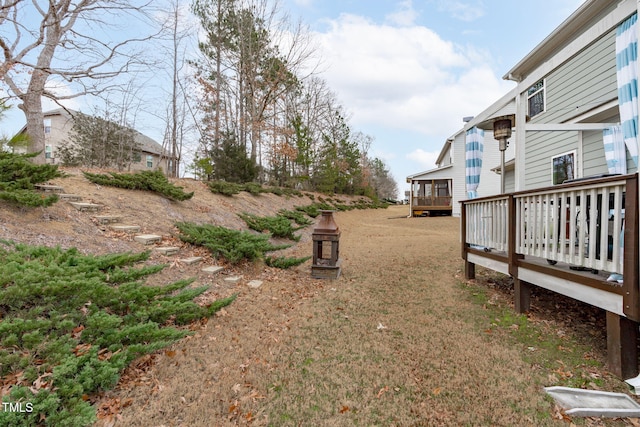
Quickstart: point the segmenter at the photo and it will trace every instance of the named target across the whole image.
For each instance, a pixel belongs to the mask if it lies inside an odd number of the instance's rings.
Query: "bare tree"
[[[24,112],[32,151],[43,151],[34,161],[44,162],[44,140],[42,98],[48,98],[56,102],[84,95],[94,95],[99,94],[116,85],[115,79],[124,73],[133,71],[146,64],[142,50],[134,50],[140,43],[147,42],[155,36],[151,23],[146,16],[151,1],[121,0],[0,0],[0,47],[4,59],[0,67],[0,78],[6,84],[12,97],[19,100],[18,107]],[[63,95],[51,88],[57,86],[65,86],[70,92]],[[133,37],[130,28],[149,34]],[[120,31],[112,31],[118,22],[124,24]]]

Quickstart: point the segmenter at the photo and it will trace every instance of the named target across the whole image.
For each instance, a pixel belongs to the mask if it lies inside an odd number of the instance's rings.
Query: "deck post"
[[[638,352],[637,345],[639,324],[638,323],[611,312],[607,311],[606,314],[607,339],[607,356],[609,368],[612,373],[624,379],[632,378],[638,375]]]
[[[521,280],[517,278],[514,278],[514,308],[517,313],[524,313],[530,310],[531,295],[531,284],[527,282]]]
[[[640,298],[638,265],[639,255],[639,247],[638,194],[638,179],[636,174],[633,178],[627,179],[626,184],[625,207],[624,238],[623,295],[623,312],[628,318],[636,321],[640,321]]]
[[[467,219],[465,202],[461,202],[461,218],[460,222],[461,248],[461,256],[464,261],[464,269],[465,279],[468,280],[475,279],[475,264],[468,261],[468,249],[466,233],[466,223]]]

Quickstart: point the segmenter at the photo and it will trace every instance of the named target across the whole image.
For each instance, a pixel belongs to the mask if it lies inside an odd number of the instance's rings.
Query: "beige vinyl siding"
[[[583,154],[582,158],[583,164],[583,176],[586,177],[608,173],[605,156],[603,142],[603,131],[585,131],[583,134]]]
[[[510,193],[515,191],[515,175],[513,170],[509,171],[505,171],[505,191],[506,193]]]
[[[555,131],[553,132],[529,132],[525,149],[525,154],[527,161],[525,167],[525,189],[530,189],[548,186],[552,185],[552,158],[561,154],[569,152],[578,148],[578,136],[577,132],[563,132]]]
[[[545,91],[546,103],[545,112],[534,117],[531,123],[565,123],[576,117],[617,98],[617,89],[615,63],[615,28],[570,60],[558,68],[545,79]],[[525,189],[529,189],[551,185],[551,158],[578,148],[578,132],[568,132],[551,131],[547,132],[528,132],[525,150],[526,161],[525,182]],[[596,158],[598,144],[602,147],[602,132],[589,132],[586,139],[583,139],[583,165],[578,158],[578,174],[581,167],[583,176],[599,173],[604,162],[604,152],[601,148],[602,164]]]
[[[617,98],[617,88],[615,62],[615,30],[613,30],[548,76],[545,83],[546,109],[545,113],[535,117],[531,122],[561,123],[590,110],[611,100]]]

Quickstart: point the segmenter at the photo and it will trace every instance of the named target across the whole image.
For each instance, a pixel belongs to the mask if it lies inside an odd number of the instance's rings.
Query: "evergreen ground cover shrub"
[[[38,153],[28,154],[16,154],[0,151],[0,200],[4,200],[20,206],[32,207],[43,206],[49,206],[59,200],[56,195],[45,196],[34,191],[34,185],[46,182],[54,178],[62,176],[56,165],[35,165],[29,159],[35,157]]]
[[[265,262],[268,266],[276,268],[285,269],[302,264],[311,258],[311,255],[306,257],[297,258],[293,257],[269,257],[265,258]]]
[[[0,247],[0,371],[3,386],[10,392],[3,397],[3,402],[30,404],[31,412],[0,411],[0,426],[85,426],[95,421],[95,410],[89,402],[90,396],[115,386],[123,369],[135,358],[162,348],[190,333],[173,325],[183,325],[211,315],[233,301],[235,297],[219,300],[204,308],[196,304],[192,300],[207,288],[185,289],[193,280],[184,280],[163,286],[145,286],[140,280],[164,268],[160,266],[135,267],[135,263],[148,259],[149,252],[134,254],[129,253],[98,256],[81,255],[77,250],[31,246],[2,241]]]
[[[207,183],[211,192],[215,194],[221,194],[227,196],[231,196],[238,193],[243,190],[243,185],[231,182],[221,181],[211,181]]]
[[[170,182],[159,169],[154,171],[143,171],[131,174],[126,173],[122,174],[117,173],[103,174],[95,174],[83,172],[84,176],[90,181],[96,184],[121,188],[156,192],[169,199],[177,201],[181,201],[189,199],[193,197],[194,193],[185,193],[181,187],[176,186]]]
[[[180,232],[179,238],[185,242],[205,247],[210,250],[214,257],[223,257],[232,264],[238,263],[245,259],[251,261],[264,258],[264,253],[286,248],[291,245],[274,245],[269,242],[269,235],[257,235],[251,232],[234,230],[219,226],[209,225],[210,224],[199,225],[192,223],[180,222],[175,224]]]
[[[272,236],[290,239],[298,242],[301,237],[294,235],[294,232],[304,227],[302,226],[298,227],[294,227],[289,219],[284,216],[279,215],[274,217],[260,217],[256,215],[247,213],[238,214],[245,222],[250,229],[260,232],[268,231]]]
[[[277,212],[281,216],[293,221],[297,224],[301,226],[306,226],[312,224],[312,221],[305,216],[303,212],[299,211],[294,211],[283,209]]]

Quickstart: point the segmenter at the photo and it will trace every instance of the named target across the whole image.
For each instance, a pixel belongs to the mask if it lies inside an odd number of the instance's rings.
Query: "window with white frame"
[[[527,93],[528,107],[528,116],[531,118],[545,111],[545,83],[544,79],[539,81],[528,89]]]
[[[45,148],[45,158],[48,159],[52,159],[53,157],[53,150],[51,145],[46,145]]]
[[[146,164],[147,168],[153,168],[153,156],[151,155],[147,155],[146,158]]]
[[[552,160],[552,185],[562,184],[565,180],[571,180],[576,178],[576,150],[553,157]]]
[[[51,119],[44,119],[43,123],[44,129],[44,133],[46,134],[50,134],[51,132]]]

